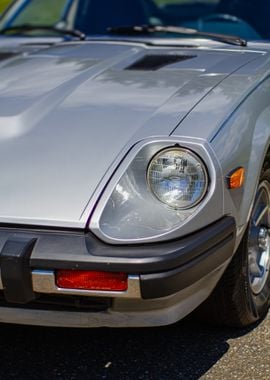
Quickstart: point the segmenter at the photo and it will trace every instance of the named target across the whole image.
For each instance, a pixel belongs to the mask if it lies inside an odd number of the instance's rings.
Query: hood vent
[[[3,61],[9,59],[18,55],[18,53],[6,52],[0,52],[0,61]]]
[[[195,58],[195,56],[189,55],[147,55],[145,56],[126,68],[125,70],[132,70],[149,71],[153,71],[158,70],[166,66],[181,62],[187,60],[194,58]]]

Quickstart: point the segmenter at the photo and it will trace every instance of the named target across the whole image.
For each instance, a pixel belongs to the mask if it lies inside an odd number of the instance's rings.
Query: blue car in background
[[[33,37],[71,36],[80,38],[84,34],[88,36],[108,35],[108,28],[119,26],[150,25],[154,26],[165,25],[193,28],[201,32],[212,32],[220,34],[233,34],[249,40],[265,40],[270,38],[269,18],[270,14],[270,2],[266,0],[204,0],[200,1],[188,0],[181,0],[175,1],[167,0],[49,0],[15,0],[1,17],[0,24],[0,33],[5,36],[12,37],[24,36]]]

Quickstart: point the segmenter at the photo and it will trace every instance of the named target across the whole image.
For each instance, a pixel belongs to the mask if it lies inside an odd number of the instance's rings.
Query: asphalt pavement
[[[262,323],[252,329],[237,330],[225,328],[214,328],[189,320],[168,327],[147,329],[96,329],[82,330],[0,325],[0,379],[44,379],[48,380],[59,379],[67,380],[72,379],[137,379],[151,379],[155,380],[164,379],[255,379],[270,379],[270,315]]]

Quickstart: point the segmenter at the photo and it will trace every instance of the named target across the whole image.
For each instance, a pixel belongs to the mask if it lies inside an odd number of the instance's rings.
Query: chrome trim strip
[[[38,293],[66,295],[89,296],[103,297],[118,298],[141,299],[141,295],[140,282],[139,276],[128,276],[128,290],[124,292],[102,291],[94,291],[74,289],[66,289],[57,287],[55,283],[55,276],[53,271],[41,270],[32,270],[32,276],[33,290]]]

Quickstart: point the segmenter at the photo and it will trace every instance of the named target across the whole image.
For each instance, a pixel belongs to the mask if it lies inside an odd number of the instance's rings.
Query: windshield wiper
[[[36,25],[26,24],[22,24],[24,25],[13,26],[5,28],[1,30],[0,29],[0,34],[7,34],[10,32],[18,32],[39,31],[46,31],[53,32],[64,35],[69,35],[77,38],[80,40],[84,40],[86,39],[86,35],[82,32],[78,30],[72,29],[70,29],[58,28],[54,26]]]
[[[124,26],[114,27],[108,28],[108,32],[113,34],[124,35],[136,35],[140,34],[145,35],[153,33],[165,33],[186,35],[190,36],[203,37],[209,38],[217,41],[233,45],[243,46],[247,46],[247,41],[237,36],[231,35],[213,33],[200,31],[198,30],[189,28],[172,26],[162,26],[142,25],[134,26]]]

